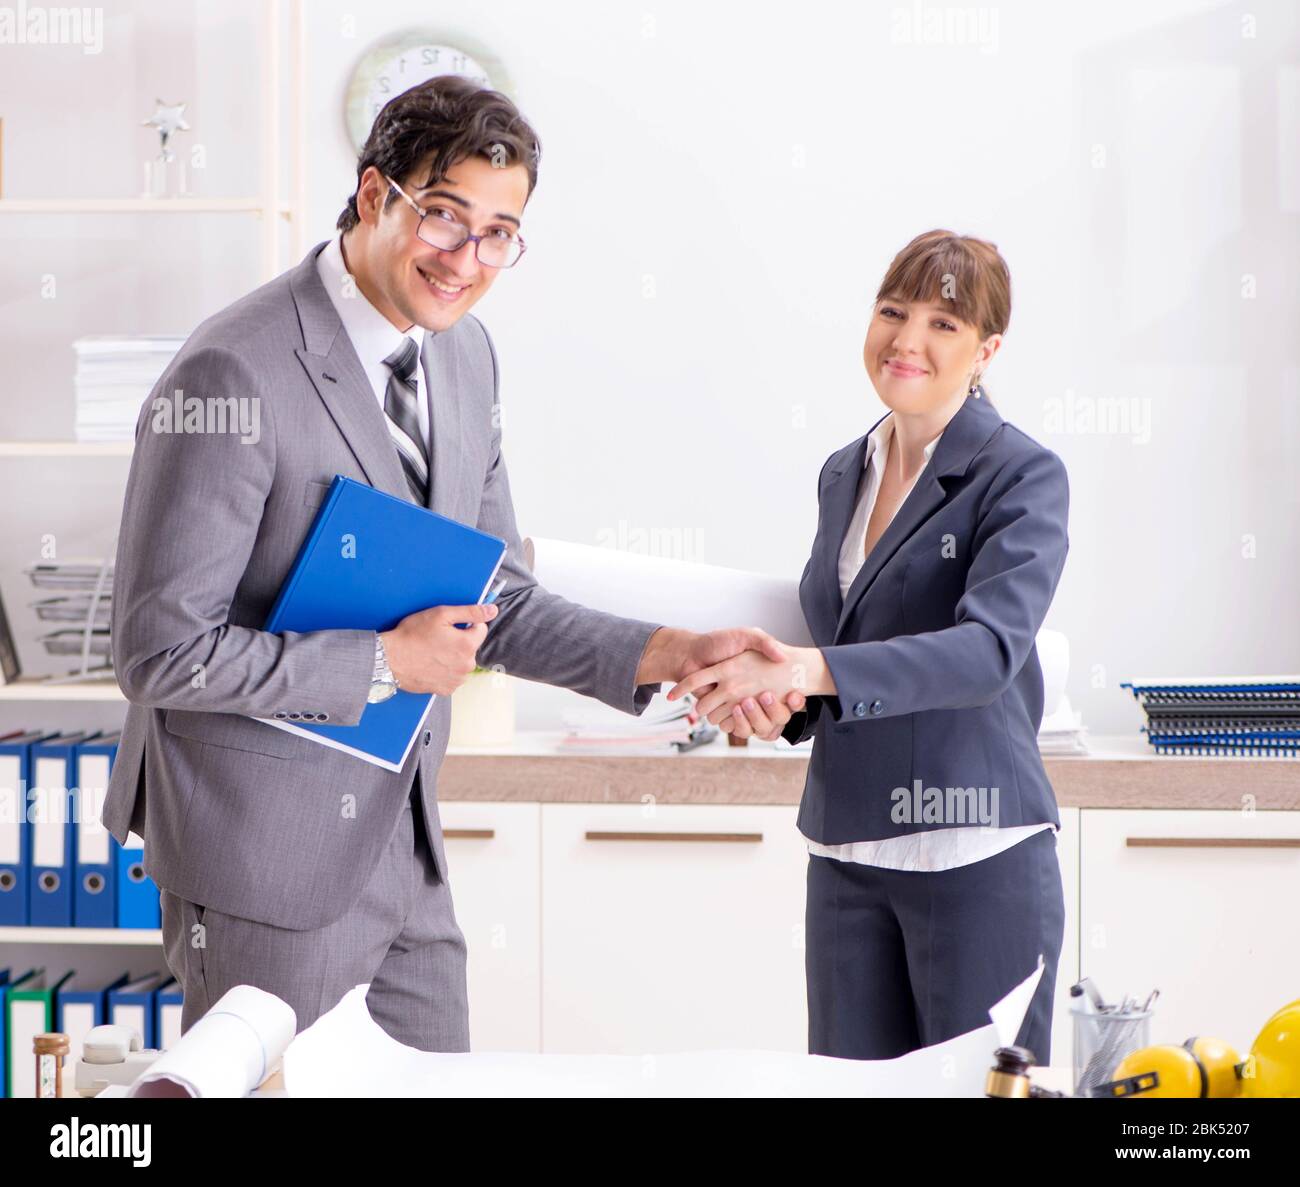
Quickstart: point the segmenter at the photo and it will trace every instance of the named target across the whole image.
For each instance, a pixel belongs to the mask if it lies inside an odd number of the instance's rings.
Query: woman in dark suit
[[[669,695],[697,692],[700,712],[735,735],[815,739],[797,823],[809,845],[806,944],[810,1052],[852,1058],[891,1058],[987,1024],[989,1007],[1035,970],[1040,954],[1046,965],[1018,1038],[1044,1065],[1050,1058],[1051,1007],[1065,916],[1055,838],[1060,816],[1036,745],[1045,692],[1035,644],[1068,552],[1066,471],[1058,456],[1000,417],[979,382],[1001,344],[1010,315],[1010,272],[993,244],[936,230],[918,237],[897,255],[879,289],[863,351],[868,377],[889,412],[869,432],[830,456],[818,477],[819,523],[800,587],[801,604],[816,647],[785,646],[785,663],[751,651],[680,681]]]

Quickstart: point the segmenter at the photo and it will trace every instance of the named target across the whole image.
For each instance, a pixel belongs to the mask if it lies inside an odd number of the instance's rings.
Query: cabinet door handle
[[[482,840],[495,839],[495,830],[490,828],[484,829],[462,828],[445,828],[443,832],[444,839],[477,839]]]
[[[1271,848],[1294,849],[1300,848],[1300,838],[1174,837],[1130,837],[1125,840],[1128,847],[1181,848],[1252,848],[1256,849]]]
[[[624,841],[761,843],[763,839],[762,833],[649,832],[617,831],[587,831],[584,838],[589,841]]]

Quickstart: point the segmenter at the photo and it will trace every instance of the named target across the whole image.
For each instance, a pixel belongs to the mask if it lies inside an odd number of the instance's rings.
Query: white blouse
[[[1053,825],[1049,822],[1003,828],[968,826],[937,829],[888,839],[828,845],[806,840],[810,854],[897,870],[932,872],[964,866],[992,856]],[[887,465],[895,421],[891,412],[869,436],[856,507],[840,549],[838,573],[842,597],[846,595],[863,563],[866,532]],[[927,467],[943,433],[923,448]],[[899,501],[900,510],[925,467],[921,467]]]

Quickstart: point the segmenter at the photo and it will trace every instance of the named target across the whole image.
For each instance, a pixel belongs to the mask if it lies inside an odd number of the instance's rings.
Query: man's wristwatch
[[[400,689],[387,661],[381,636],[377,632],[376,637],[374,671],[367,700],[368,704],[385,701],[394,695]]]

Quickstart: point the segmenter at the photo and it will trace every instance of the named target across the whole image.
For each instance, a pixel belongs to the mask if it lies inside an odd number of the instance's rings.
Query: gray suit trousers
[[[234,985],[250,984],[283,998],[295,1011],[298,1031],[302,1031],[358,984],[370,982],[366,1003],[377,1025],[401,1043],[426,1051],[461,1052],[470,1050],[466,977],[466,943],[456,920],[448,881],[441,879],[427,839],[418,774],[382,856],[357,901],[339,918],[317,929],[293,930],[230,915],[160,889],[166,963],[183,988],[182,1034]]]

